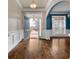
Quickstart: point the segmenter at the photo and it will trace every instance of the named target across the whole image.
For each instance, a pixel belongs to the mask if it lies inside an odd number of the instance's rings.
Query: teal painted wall
[[[70,16],[66,16],[66,29],[70,29]]]
[[[46,25],[46,29],[52,29],[52,18],[50,14],[47,16],[46,23],[47,21]]]

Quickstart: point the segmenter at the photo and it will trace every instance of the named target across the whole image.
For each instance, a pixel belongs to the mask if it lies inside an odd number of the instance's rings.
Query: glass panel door
[[[66,32],[66,28],[65,21],[66,17],[64,16],[52,16],[52,30],[53,34],[65,34]]]

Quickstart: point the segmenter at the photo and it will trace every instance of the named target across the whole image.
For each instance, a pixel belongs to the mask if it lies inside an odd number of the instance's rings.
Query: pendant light
[[[33,1],[30,5],[30,8],[35,9],[37,6],[34,0]]]

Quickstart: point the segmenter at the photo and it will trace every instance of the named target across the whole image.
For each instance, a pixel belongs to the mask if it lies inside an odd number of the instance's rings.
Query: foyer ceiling
[[[47,3],[51,0],[34,0],[37,5],[37,9],[41,8],[41,9],[46,7]],[[30,9],[30,4],[31,4],[33,0],[19,0],[23,7],[23,8],[27,8]]]
[[[13,8],[17,6],[16,5],[15,3],[18,3],[16,4],[24,11],[28,11],[26,12],[33,11],[45,11],[49,10],[57,3],[61,1],[68,1],[69,2],[71,0],[35,0],[36,5],[37,3],[37,8],[36,9],[32,9],[30,8],[30,4],[31,4],[33,0],[9,0],[9,8],[13,11],[15,11],[15,8]],[[56,8],[52,11],[58,10],[58,8]],[[70,4],[66,4],[64,5],[68,5]],[[11,7],[12,4],[13,7]],[[55,7],[57,7],[56,5]],[[67,7],[66,9],[68,9]],[[16,1],[17,2],[15,2],[15,1]],[[60,4],[60,6],[61,6],[61,5]],[[50,7],[50,8],[49,9],[49,7]]]
[[[68,1],[69,2],[71,0],[34,0],[36,4],[37,6],[37,8],[36,9],[32,9],[31,10],[30,5],[33,1],[33,0],[16,0],[19,1],[20,4],[24,11],[46,11],[44,10],[49,9],[47,8],[51,6],[50,5],[54,4],[60,1]]]

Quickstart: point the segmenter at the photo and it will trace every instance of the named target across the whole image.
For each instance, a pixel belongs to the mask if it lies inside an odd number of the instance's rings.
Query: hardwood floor
[[[69,59],[70,51],[70,38],[65,38],[67,37],[63,38],[51,38],[51,40],[46,40],[34,39],[30,39],[26,41],[25,40],[21,42],[8,54],[8,58],[11,59]]]

